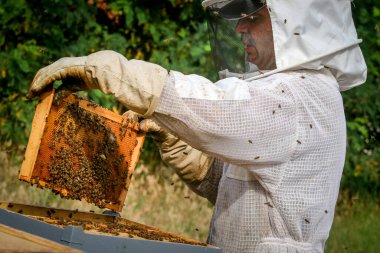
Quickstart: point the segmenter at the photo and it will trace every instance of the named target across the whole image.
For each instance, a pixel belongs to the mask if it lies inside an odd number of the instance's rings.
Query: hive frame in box
[[[103,233],[91,233],[79,226],[65,225],[67,226],[59,226],[50,224],[34,218],[46,216],[50,209],[55,211],[50,213],[51,216],[66,217],[72,213],[72,218],[87,219],[99,222],[105,222],[130,221],[112,216],[107,215],[48,208],[5,202],[0,202],[0,223],[13,228],[42,237],[49,240],[86,252],[97,253],[105,252],[120,253],[132,252],[147,253],[153,252],[158,253],[201,253],[221,253],[222,249],[216,247],[211,245],[198,245],[190,244],[198,241],[169,233],[142,224],[134,223],[137,225],[161,234],[166,234],[187,241],[184,243],[180,243],[164,241],[135,238],[130,238],[120,235],[107,235]]]
[[[54,96],[54,90],[50,90],[42,94],[38,106],[37,104],[35,115],[32,123],[32,127],[27,147],[25,152],[25,156],[19,173],[19,179],[26,182],[35,183],[32,179],[33,169],[34,171],[37,158],[47,122],[48,117],[53,104]],[[79,100],[79,107],[97,115],[122,125],[124,120],[122,116],[104,108],[96,106],[89,106],[88,101],[84,100]],[[138,132],[136,138],[136,144],[131,155],[130,162],[128,165],[128,171],[132,173],[139,159],[140,152],[145,138],[145,133]],[[128,178],[128,183],[126,183],[126,187],[122,189],[118,199],[118,203],[105,203],[105,207],[115,211],[121,211],[127,194],[130,178]],[[54,187],[49,187],[65,196],[67,194],[67,190]],[[46,181],[38,180],[38,184],[43,187],[47,185]],[[134,126],[138,128],[138,124],[136,121]]]

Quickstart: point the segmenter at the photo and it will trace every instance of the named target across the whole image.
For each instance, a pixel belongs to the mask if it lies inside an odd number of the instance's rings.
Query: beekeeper
[[[366,78],[366,67],[360,48],[351,13],[351,0],[298,0],[288,1],[268,0],[264,2],[256,0],[205,0],[202,4],[208,11],[212,50],[221,80],[215,83],[199,75],[185,75],[179,72],[166,70],[158,65],[138,60],[128,60],[118,53],[111,51],[101,51],[85,57],[63,58],[39,71],[32,83],[29,95],[34,97],[55,80],[73,78],[81,82],[83,89],[99,89],[114,96],[127,107],[147,118],[142,125],[143,130],[154,132],[162,157],[194,191],[210,200],[215,205],[209,233],[209,243],[222,248],[226,252],[323,252],[332,222],[345,157],[346,141],[345,117],[340,92],[362,84]]]

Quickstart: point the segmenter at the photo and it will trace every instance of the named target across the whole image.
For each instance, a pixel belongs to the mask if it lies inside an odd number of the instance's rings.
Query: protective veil
[[[340,92],[365,82],[366,68],[352,20],[349,0],[304,0],[282,1],[268,0],[267,5],[272,23],[277,69],[245,79],[228,77],[214,83],[199,75],[186,75],[172,70],[168,76],[152,119],[185,142],[215,158],[214,163],[202,182],[192,186],[197,192],[214,202],[215,206],[210,228],[209,242],[222,248],[226,252],[308,252],[323,252],[332,223],[342,170],[345,158],[346,134],[345,117]],[[206,4],[231,1],[207,0]]]
[[[252,12],[262,8],[261,1],[251,1],[257,3],[252,6],[246,6],[245,2],[251,2],[244,0],[227,1],[223,0],[205,0],[202,5],[210,9],[208,18],[209,22],[210,37],[216,64],[221,76],[235,76],[254,79],[259,78],[287,70],[304,69],[312,69],[317,70],[325,67],[329,68],[336,78],[342,91],[362,84],[366,78],[366,66],[360,49],[358,45],[361,41],[357,36],[351,14],[351,0],[330,1],[326,0],[319,1],[315,0],[282,1],[266,0],[271,17],[275,49],[277,69],[263,74],[254,65],[247,62],[242,49],[239,35],[234,32],[238,19],[248,15]],[[234,8],[242,6],[239,18],[227,12],[230,4]]]

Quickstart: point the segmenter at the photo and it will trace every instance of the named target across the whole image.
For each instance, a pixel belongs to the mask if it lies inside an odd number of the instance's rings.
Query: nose
[[[247,22],[245,22],[245,19],[240,19],[242,20],[239,20],[235,28],[235,31],[238,33],[247,33],[248,29],[247,28]]]

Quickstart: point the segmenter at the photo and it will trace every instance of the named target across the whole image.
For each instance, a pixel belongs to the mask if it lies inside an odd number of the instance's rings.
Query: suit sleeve
[[[193,147],[223,161],[243,167],[258,163],[280,163],[288,161],[296,144],[296,107],[293,95],[285,82],[274,79],[259,80],[248,82],[235,78],[229,78],[213,83],[205,78],[197,75],[185,75],[181,73],[172,71],[167,79],[153,117],[158,124],[185,141]]]

